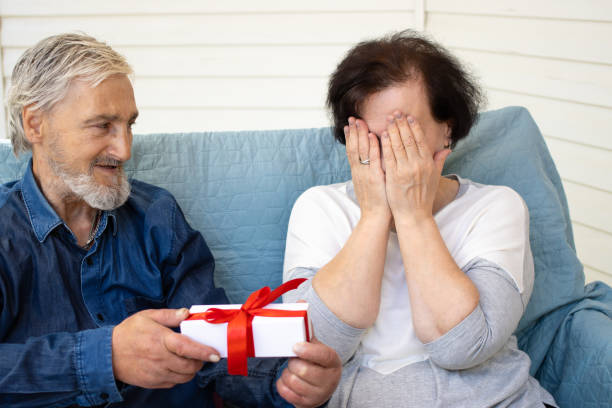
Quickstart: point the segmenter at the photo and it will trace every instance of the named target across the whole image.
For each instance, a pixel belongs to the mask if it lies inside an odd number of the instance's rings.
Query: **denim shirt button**
[[[96,316],[97,318],[100,322],[104,322],[105,319],[103,314],[99,313],[98,312]]]
[[[109,398],[109,394],[105,392],[103,392],[100,394],[100,398],[104,400],[107,400]]]
[[[93,265],[93,261],[91,257],[87,257],[89,258],[86,258],[86,262],[88,266],[92,266]]]

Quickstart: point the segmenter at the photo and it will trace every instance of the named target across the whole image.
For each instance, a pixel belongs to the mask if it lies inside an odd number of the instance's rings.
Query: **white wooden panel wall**
[[[526,106],[539,124],[562,177],[570,205],[578,253],[585,266],[587,280],[600,279],[612,284],[612,141],[612,3],[607,0],[540,0],[508,0],[493,2],[485,0],[378,0],[301,1],[265,0],[204,1],[196,0],[100,1],[54,0],[0,0],[2,92],[15,62],[24,49],[47,35],[79,29],[106,41],[126,56],[136,70],[135,91],[141,114],[135,130],[140,133],[237,129],[259,129],[324,126],[328,124],[324,101],[327,77],[346,50],[359,40],[406,28],[422,28],[457,54],[479,76],[488,93],[489,109],[510,105]]]
[[[603,280],[612,285],[612,141],[612,3],[605,0],[574,1],[544,0],[537,2],[526,0],[499,1],[471,0],[458,2],[451,0],[426,0],[426,30],[460,56],[481,79],[488,91],[489,109],[510,105],[522,105],[529,109],[541,129],[561,175],[569,202],[578,254],[585,267],[587,280]]]
[[[8,0],[2,2],[2,26],[3,68],[5,78],[10,77],[11,68],[24,49],[44,37],[55,33],[78,30],[86,32],[109,43],[126,56],[135,69],[135,93],[141,114],[135,128],[138,133],[265,128],[291,128],[325,126],[329,121],[324,106],[327,77],[341,57],[355,41],[380,35],[390,30],[398,30],[412,27],[414,21],[413,2],[405,0],[382,0],[375,3],[364,0],[344,0],[331,2],[326,0],[297,1],[267,0],[202,1],[198,0],[171,2],[166,0],[130,1],[114,0],[98,1],[57,0],[52,2],[41,0]]]

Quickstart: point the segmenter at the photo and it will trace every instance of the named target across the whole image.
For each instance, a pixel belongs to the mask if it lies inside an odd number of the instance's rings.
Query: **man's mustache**
[[[101,158],[97,158],[92,162],[91,167],[92,168],[95,166],[107,166],[122,167],[124,162],[119,160],[108,157],[99,157]]]

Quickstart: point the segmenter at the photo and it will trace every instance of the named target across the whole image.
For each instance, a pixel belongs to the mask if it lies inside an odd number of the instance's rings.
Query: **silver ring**
[[[359,158],[359,162],[364,165],[369,165],[370,163],[370,162],[369,158],[364,160],[360,159]]]

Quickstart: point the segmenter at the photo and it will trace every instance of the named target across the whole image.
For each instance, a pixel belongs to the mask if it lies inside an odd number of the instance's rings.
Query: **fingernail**
[[[387,118],[389,123],[394,123],[394,119],[395,120],[393,116],[390,116]]]
[[[307,366],[305,365],[301,365],[301,366],[298,371],[299,371],[298,376],[302,378],[305,378],[307,374],[308,370]]]
[[[402,114],[400,113],[402,112],[396,111],[394,114],[395,117],[399,119],[400,117],[401,119]]]
[[[386,138],[384,139],[388,138],[388,132],[384,131],[381,136],[383,137],[381,138]]]
[[[216,354],[211,354],[209,357],[209,361],[215,363],[216,363],[220,361],[220,356]]]
[[[354,124],[355,123],[355,119],[353,117],[349,117],[348,121],[350,125]]]
[[[412,116],[408,116],[408,122],[411,124],[415,123],[414,122],[414,118]]]
[[[293,348],[294,353],[299,354],[300,354],[305,351],[305,343],[303,342],[299,342],[294,345]]]
[[[176,316],[178,317],[182,317],[186,315],[184,314],[188,314],[189,310],[185,308],[181,308],[176,311]]]
[[[360,126],[359,121],[356,121],[355,124],[358,129]]]

